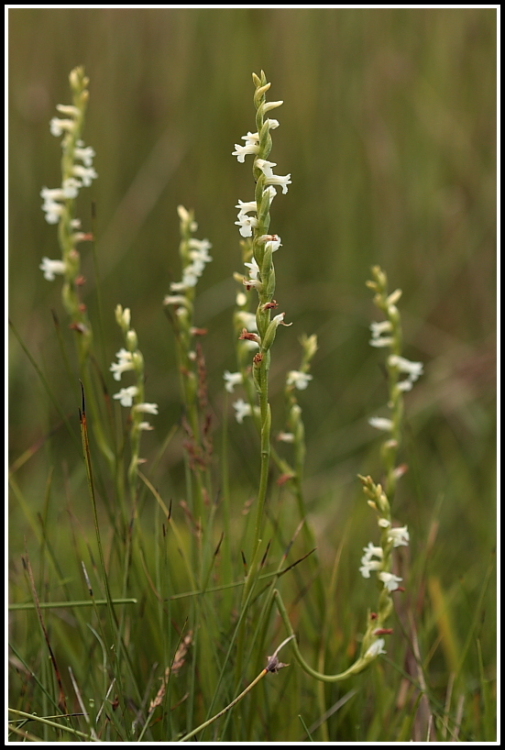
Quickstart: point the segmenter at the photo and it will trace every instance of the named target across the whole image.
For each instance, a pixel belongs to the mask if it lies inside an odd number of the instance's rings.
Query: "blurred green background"
[[[404,459],[411,467],[400,488],[395,512],[410,527],[414,546],[424,544],[433,520],[440,529],[431,562],[448,585],[465,575],[470,599],[490,561],[495,539],[496,128],[496,9],[266,9],[20,9],[9,10],[9,310],[12,322],[44,372],[64,411],[76,418],[79,402],[66,377],[51,314],[53,308],[67,337],[58,281],[46,282],[38,267],[42,257],[59,258],[55,227],[45,223],[40,189],[59,185],[60,144],[48,131],[57,104],[70,102],[68,73],[81,63],[90,79],[90,100],[84,138],[96,151],[95,167],[100,178],[78,198],[83,227],[95,233],[104,304],[104,362],[108,365],[123,342],[112,311],[117,303],[130,307],[146,363],[148,400],[161,405],[155,431],[144,437],[143,455],[153,455],[181,414],[172,333],[160,304],[179,274],[177,204],[196,209],[199,237],[211,240],[213,258],[199,284],[197,322],[210,330],[204,342],[217,437],[224,417],[229,419],[231,482],[255,481],[258,463],[257,442],[250,425],[238,425],[225,406],[222,371],[235,369],[231,316],[236,288],[232,272],[242,271],[235,203],[253,199],[251,164],[239,165],[230,152],[254,123],[252,72],[264,70],[271,83],[270,100],[283,99],[271,157],[279,174],[292,173],[292,187],[273,202],[271,230],[281,235],[283,246],[275,256],[279,307],[294,326],[279,331],[273,355],[272,390],[275,429],[281,429],[283,373],[299,363],[298,336],[316,332],[321,347],[313,363],[313,383],[302,395],[307,441],[307,496],[317,530],[336,544],[361,492],[355,474],[380,472],[380,435],[367,424],[367,417],[382,413],[387,388],[380,364],[383,353],[368,346],[370,320],[379,318],[365,284],[371,264],[380,264],[389,275],[391,289],[401,287],[406,357],[425,363],[425,374],[406,399],[407,425]],[[50,463],[83,463],[63,427],[41,448],[38,443],[60,420],[16,338],[9,348],[10,400],[10,461],[16,461],[31,445],[37,448],[15,477],[31,502],[41,504]],[[176,482],[181,460],[180,440],[173,439],[156,470],[155,483]],[[81,245],[90,318],[97,316],[96,281],[90,245]],[[13,549],[22,548],[25,521],[13,502]],[[91,199],[96,203],[97,221],[91,219]]]

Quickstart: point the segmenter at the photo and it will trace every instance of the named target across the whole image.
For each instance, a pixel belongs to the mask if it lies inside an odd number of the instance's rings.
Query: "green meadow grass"
[[[490,742],[496,741],[496,382],[496,9],[22,9],[9,9],[9,491],[9,739],[76,740],[175,742],[226,707],[256,678],[288,633],[273,599],[273,586],[281,592],[303,656],[319,673],[338,674],[356,659],[378,589],[358,573],[363,547],[377,537],[377,522],[366,503],[358,473],[384,482],[380,435],[367,419],[384,411],[388,393],[383,351],[369,347],[369,324],[378,317],[366,281],[374,264],[386,269],[391,290],[400,287],[404,357],[424,363],[424,374],[405,397],[405,422],[399,462],[408,466],[393,499],[393,518],[410,529],[410,546],[400,549],[405,592],[397,594],[384,656],[345,682],[324,683],[303,672],[289,642],[278,655],[289,667],[265,676],[238,704],[193,738],[201,742],[376,742],[441,741]],[[237,286],[232,273],[243,271],[235,205],[253,194],[250,156],[243,166],[230,154],[243,133],[254,129],[251,74],[263,69],[272,85],[268,99],[283,99],[271,157],[293,184],[273,201],[271,229],[283,238],[275,258],[276,298],[292,327],[279,329],[271,352],[270,391],[273,436],[284,428],[284,374],[299,367],[301,334],[317,334],[319,348],[311,364],[312,383],[297,395],[303,413],[306,447],[303,494],[316,553],[302,528],[293,489],[272,465],[269,475],[264,542],[270,544],[250,601],[244,604],[244,560],[250,570],[260,463],[260,440],[250,417],[238,425],[222,372],[236,369],[233,315]],[[89,463],[85,463],[79,419],[82,400],[73,334],[61,302],[61,278],[47,283],[39,269],[42,257],[59,258],[57,229],[44,221],[39,190],[60,183],[60,145],[48,130],[57,103],[69,103],[68,72],[82,63],[91,82],[83,139],[96,150],[97,180],[77,197],[77,214],[96,241],[80,246],[85,300],[95,334],[96,368],[110,397],[117,389],[108,367],[125,341],[113,315],[117,304],[130,308],[144,359],[146,400],[159,405],[153,431],[142,433],[142,472],[135,523],[96,440],[88,395]],[[161,303],[180,277],[178,204],[195,209],[199,238],[209,238],[213,256],[197,286],[194,323],[202,328],[213,445],[206,533],[198,536],[183,503],[190,503],[179,376],[173,330]],[[110,439],[128,467],[129,440],[122,408],[113,404]]]

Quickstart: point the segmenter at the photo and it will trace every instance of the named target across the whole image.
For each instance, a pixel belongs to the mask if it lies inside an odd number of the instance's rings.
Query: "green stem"
[[[270,443],[271,417],[270,406],[268,400],[268,367],[266,363],[262,370],[261,382],[262,390],[260,397],[261,419],[261,466],[257,505],[257,510],[255,530],[255,536],[253,544],[253,557],[255,556],[258,546],[261,542],[264,528],[264,510],[266,501],[268,486],[268,480],[270,461]]]
[[[331,683],[342,681],[363,671],[376,657],[374,656],[361,656],[353,665],[343,672],[335,675],[327,675],[313,669],[304,659],[297,644],[295,635],[287,612],[281,596],[277,588],[274,592],[275,603],[282,618],[287,631],[293,639],[293,647],[295,656],[299,664],[306,673],[321,681]]]

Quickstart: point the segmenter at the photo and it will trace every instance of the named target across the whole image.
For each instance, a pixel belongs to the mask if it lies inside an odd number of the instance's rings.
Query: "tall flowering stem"
[[[391,501],[395,493],[397,481],[404,469],[397,465],[398,455],[400,445],[404,411],[404,393],[410,390],[415,382],[422,373],[423,368],[422,363],[409,361],[402,356],[402,332],[400,315],[397,305],[402,293],[400,288],[389,294],[387,275],[379,266],[373,266],[372,271],[373,279],[366,282],[367,286],[375,292],[374,303],[385,314],[385,320],[371,323],[372,338],[370,342],[371,346],[388,348],[390,352],[386,360],[389,393],[388,406],[390,415],[384,418],[375,416],[369,420],[371,425],[390,434],[382,446],[382,456],[386,470],[385,493]]]
[[[134,374],[135,384],[122,389],[112,397],[118,400],[122,406],[130,409],[130,432],[131,458],[128,473],[128,478],[132,500],[136,501],[136,488],[138,481],[138,468],[144,461],[140,456],[140,443],[142,431],[154,429],[145,419],[144,414],[158,414],[158,406],[154,403],[145,402],[144,369],[144,358],[138,347],[138,340],[136,332],[131,326],[131,314],[129,308],[123,309],[121,305],[117,305],[115,312],[116,321],[123,332],[126,348],[121,348],[116,355],[118,361],[111,364],[110,369],[115,380],[120,381],[123,373],[130,371]]]
[[[307,673],[324,682],[337,682],[359,673],[369,666],[379,655],[386,653],[384,636],[393,633],[392,629],[386,626],[393,609],[393,592],[402,591],[402,578],[393,573],[393,553],[395,548],[409,545],[410,537],[407,526],[393,526],[390,502],[396,487],[397,480],[405,470],[396,466],[403,419],[403,393],[410,390],[422,371],[422,363],[411,362],[402,357],[402,338],[400,314],[396,305],[401,295],[400,289],[388,294],[386,274],[377,266],[372,269],[374,279],[366,284],[376,292],[374,302],[385,314],[386,320],[371,325],[372,337],[371,346],[391,348],[387,360],[390,417],[374,417],[370,421],[373,426],[390,433],[382,452],[387,474],[385,488],[368,476],[360,476],[367,502],[376,513],[380,536],[378,545],[371,542],[364,548],[359,571],[364,578],[371,578],[372,574],[376,574],[379,593],[376,611],[369,611],[367,625],[362,641],[360,654],[354,664],[340,674],[328,675],[314,670],[304,659],[296,643],[293,644],[295,655],[299,664]],[[276,590],[274,598],[289,635],[294,633],[280,593]]]
[[[73,95],[73,105],[57,105],[57,110],[65,117],[52,119],[50,125],[51,132],[55,137],[63,136],[61,168],[62,175],[61,186],[53,189],[43,188],[40,195],[44,198],[43,209],[48,223],[58,224],[58,237],[62,255],[61,260],[54,260],[44,257],[40,266],[46,280],[53,280],[56,274],[62,274],[64,279],[62,294],[64,306],[72,320],[72,328],[78,333],[77,337],[81,369],[86,360],[92,343],[92,332],[85,305],[81,302],[79,291],[85,281],[80,272],[80,255],[76,248],[79,242],[92,239],[92,235],[80,232],[80,222],[75,216],[75,200],[81,188],[89,186],[97,175],[91,163],[96,152],[90,147],[85,147],[81,138],[89,95],[88,86],[89,80],[85,75],[82,66],[71,71],[69,79]]]
[[[269,401],[269,375],[271,350],[279,325],[284,325],[284,313],[272,315],[277,306],[274,296],[275,290],[275,274],[273,255],[281,245],[280,237],[270,232],[270,208],[279,186],[285,194],[291,181],[291,175],[279,176],[272,173],[276,164],[268,160],[272,147],[271,131],[279,126],[279,122],[266,116],[270,111],[280,106],[283,101],[267,102],[266,95],[271,85],[262,70],[260,76],[253,74],[253,82],[255,86],[254,101],[256,112],[256,131],[243,136],[244,145],[236,145],[233,154],[240,162],[244,162],[247,155],[253,155],[253,176],[255,183],[254,200],[244,201],[240,200],[236,206],[239,210],[236,223],[241,236],[246,242],[242,244],[246,259],[244,264],[249,273],[241,279],[246,290],[256,289],[258,301],[254,323],[242,329],[239,338],[255,346],[256,351],[252,359],[252,379],[259,403],[260,441],[261,466],[251,553],[249,568],[242,594],[242,605],[245,611],[250,602],[254,587],[257,581],[260,562],[260,550],[265,520],[265,505],[267,496],[271,449],[271,411]],[[245,640],[245,617],[239,628],[236,663],[237,675],[241,678]],[[250,414],[256,418],[256,404],[235,402],[238,420],[242,421],[243,416]],[[247,375],[241,362],[241,373],[229,374],[229,388],[233,387],[232,378],[240,376],[247,390]],[[238,299],[238,306],[246,312],[247,300]]]
[[[86,281],[81,272],[81,260],[77,245],[84,241],[93,239],[92,234],[81,231],[81,223],[75,214],[75,201],[82,187],[89,187],[98,176],[93,166],[94,149],[84,144],[82,134],[89,95],[88,87],[89,81],[81,66],[70,71],[69,80],[74,102],[69,105],[57,105],[57,110],[63,117],[54,117],[50,123],[50,132],[56,137],[62,137],[61,184],[55,188],[42,187],[41,194],[43,201],[42,209],[48,224],[58,224],[58,237],[61,253],[61,259],[42,258],[40,266],[46,280],[53,281],[57,275],[63,276],[62,298],[64,306],[71,320],[70,328],[75,331],[79,362],[79,371],[93,418],[92,423],[99,447],[112,467],[115,459],[104,433],[99,409],[93,390],[88,366],[93,342],[93,333],[86,306],[81,299],[80,292]]]
[[[208,500],[209,484],[205,476],[209,467],[212,445],[210,438],[210,417],[207,409],[206,390],[206,373],[202,350],[197,339],[206,333],[205,329],[194,326],[194,303],[197,283],[207,263],[213,260],[209,254],[211,244],[207,239],[199,240],[193,236],[198,226],[195,220],[193,211],[189,211],[181,205],[177,208],[180,221],[180,233],[181,239],[179,247],[182,269],[182,280],[170,284],[170,294],[164,297],[164,305],[172,323],[174,331],[182,397],[185,410],[184,425],[187,435],[185,444],[187,461],[187,476],[188,492],[191,496],[191,474],[195,480],[195,490],[193,500],[193,511],[196,527],[200,527],[204,500]]]
[[[272,173],[276,163],[268,161],[272,146],[271,130],[279,126],[278,121],[267,117],[267,113],[281,105],[282,101],[266,102],[266,94],[271,86],[262,70],[260,77],[253,73],[253,82],[255,86],[254,101],[256,112],[256,132],[243,136],[246,145],[237,145],[233,154],[243,163],[247,154],[254,156],[253,175],[256,184],[254,200],[248,202],[238,201],[239,210],[237,224],[242,237],[250,238],[251,260],[245,264],[250,274],[242,281],[247,289],[255,288],[258,296],[258,304],[256,312],[256,334],[244,329],[241,338],[254,341],[258,344],[258,350],[253,358],[252,367],[253,380],[259,397],[261,427],[260,431],[261,469],[258,494],[252,558],[256,557],[261,540],[264,523],[264,506],[266,501],[270,455],[271,414],[269,401],[268,384],[270,361],[270,351],[279,325],[284,324],[284,312],[272,317],[271,312],[278,306],[274,299],[275,285],[275,272],[272,255],[282,245],[278,235],[269,234],[270,222],[270,208],[279,186],[285,194],[291,181],[291,175],[279,176]]]

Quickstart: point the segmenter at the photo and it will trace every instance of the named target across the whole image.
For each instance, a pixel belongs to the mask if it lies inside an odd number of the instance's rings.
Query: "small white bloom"
[[[72,169],[73,174],[80,178],[82,180],[82,184],[87,187],[91,185],[93,179],[96,179],[98,176],[94,168],[75,164]]]
[[[259,133],[257,132],[254,133],[248,132],[246,136],[242,136],[241,139],[246,141],[246,144],[256,143],[259,142]]]
[[[243,163],[245,162],[245,156],[249,154],[257,154],[259,150],[259,144],[257,143],[250,142],[243,145],[235,144],[235,148],[236,150],[232,152],[232,155],[237,156],[238,162]]]
[[[239,209],[239,214],[245,214],[251,211],[257,212],[257,202],[255,201],[244,202],[239,199],[238,203],[235,207]]]
[[[61,204],[57,202],[53,201],[47,201],[43,204],[42,208],[45,213],[45,217],[47,222],[51,224],[57,224],[65,210],[65,207]]]
[[[391,526],[391,524],[389,520],[385,518],[382,518],[378,520],[378,523],[379,527],[383,528],[387,528]]]
[[[277,164],[263,159],[257,159],[256,164],[262,171],[266,179],[267,185],[281,185],[283,194],[288,192],[288,185],[291,184],[291,174],[284,176],[278,176],[273,174],[272,168],[278,165]]]
[[[295,385],[297,389],[302,390],[306,389],[310,380],[312,380],[312,375],[298,371],[290,371],[287,376],[286,382],[288,386],[291,385]]]
[[[89,168],[92,167],[92,162],[95,155],[95,150],[91,147],[84,147],[83,141],[80,141],[75,149],[74,154],[75,158],[79,159],[83,162],[84,166]]]
[[[236,416],[237,422],[242,423],[245,416],[250,416],[252,413],[251,404],[247,403],[242,399],[240,399],[233,403],[233,406],[236,412]]]
[[[369,424],[377,429],[384,431],[392,431],[393,427],[393,423],[391,419],[384,418],[378,417],[373,417],[368,420]]]
[[[383,571],[378,574],[378,578],[383,582],[385,587],[389,591],[393,591],[397,589],[399,584],[403,579],[393,574]]]
[[[252,237],[252,229],[257,226],[257,218],[249,216],[244,213],[238,213],[238,219],[235,223],[239,228],[240,235],[245,238]]]
[[[364,578],[369,578],[371,572],[381,570],[383,563],[383,547],[375,546],[370,542],[367,546],[363,548],[365,553],[362,557],[360,571]],[[371,559],[377,556],[377,560]]]
[[[236,296],[236,304],[238,307],[242,307],[247,304],[247,295],[243,292],[238,292]]]
[[[138,386],[131,386],[127,388],[122,388],[118,393],[113,395],[113,398],[118,399],[123,407],[131,407],[133,399],[138,393]]]
[[[117,363],[113,362],[109,368],[112,373],[113,371],[113,376],[116,381],[120,381],[122,373],[127,371],[134,370],[134,365],[133,360],[132,353],[128,351],[123,348],[122,347],[116,355],[118,359]]]
[[[153,430],[154,428],[149,422],[143,421],[138,424],[138,429],[141,430]]]
[[[75,122],[74,120],[55,118],[57,117],[51,119],[50,124],[50,130],[51,134],[57,137],[61,136],[65,132],[73,132],[75,129]]]
[[[245,141],[245,145],[243,146],[235,144],[236,151],[232,152],[232,155],[237,156],[238,161],[242,163],[245,161],[245,156],[248,154],[256,154],[259,149],[259,135],[257,132],[255,133],[248,132],[246,136],[242,136],[241,139]]]
[[[384,638],[379,638],[369,647],[364,656],[366,658],[376,657],[381,654],[385,654],[387,653],[384,648],[385,642]]]
[[[393,337],[384,334],[390,333],[393,329],[393,326],[390,320],[386,320],[379,322],[372,322],[370,326],[372,338],[369,342],[371,346],[380,347],[392,346],[393,342]]]
[[[73,177],[69,177],[63,181],[63,192],[65,198],[73,198],[77,197],[79,188],[82,186],[80,182]]]
[[[184,268],[182,282],[187,286],[195,286],[205,267],[205,262],[200,259],[196,259],[190,264]]]
[[[43,198],[45,203],[51,203],[58,200],[62,200],[65,198],[65,194],[61,188],[50,189],[46,187],[43,187],[40,193],[41,197]]]
[[[370,345],[374,347],[384,347],[391,346],[394,342],[393,338],[391,337],[379,337],[381,338],[371,339],[369,342]]]
[[[66,265],[64,261],[60,260],[52,260],[46,257],[44,257],[39,267],[43,272],[45,279],[50,281],[54,280],[56,274],[65,274],[66,269]]]
[[[258,143],[260,138],[258,133],[251,133],[250,131],[245,135],[241,136],[240,140],[244,141],[247,143]]]
[[[212,246],[208,240],[202,240],[190,239],[188,244],[190,249],[189,250],[189,256],[192,261],[196,261],[204,264],[212,261],[212,257],[207,253]]]
[[[423,371],[423,364],[420,362],[414,362],[400,356],[394,355],[390,355],[388,358],[389,365],[397,368],[401,372],[408,374],[409,380],[413,383],[419,378]]]
[[[170,287],[171,291],[177,292],[186,291],[188,287],[185,283],[181,282],[171,282]]]
[[[282,244],[281,239],[278,235],[263,235],[257,239],[259,243],[265,243],[265,249],[269,249],[273,252],[277,251]]]
[[[171,304],[178,305],[185,305],[187,301],[185,296],[181,295],[166,295],[164,299],[163,304],[167,305]]]
[[[371,571],[376,571],[381,569],[382,565],[382,561],[377,560],[365,559],[365,556],[362,560],[362,565],[359,569],[362,576],[366,578],[370,578]]]
[[[378,322],[373,321],[370,325],[371,332],[374,339],[378,338],[384,333],[392,331],[392,323],[388,319],[384,321]]]
[[[202,254],[206,255],[208,251],[212,248],[212,245],[208,239],[199,240],[195,238],[190,238],[188,243],[190,248],[197,250]]]
[[[283,194],[287,194],[288,190],[288,185],[292,183],[291,174],[284,176],[278,176],[273,174],[271,178],[267,178],[270,185],[277,185],[281,186]]]
[[[261,283],[259,280],[259,274],[260,270],[256,260],[253,256],[251,263],[247,262],[243,264],[249,268],[249,279],[244,282],[245,283],[252,286],[258,287]]]
[[[383,558],[383,551],[382,547],[378,546],[374,546],[372,542],[369,542],[368,546],[363,548],[365,554],[362,559],[362,563],[365,558],[369,560],[374,556],[375,556],[382,560]]]
[[[407,392],[411,390],[412,390],[413,385],[413,381],[409,379],[404,379],[406,380],[400,381],[396,384],[396,388],[401,391],[403,392]]]
[[[391,528],[388,533],[388,541],[393,541],[393,547],[404,546],[408,546],[410,537],[407,526],[401,527]]]
[[[293,433],[280,432],[277,436],[277,440],[282,441],[288,443],[294,443],[295,439],[295,437]]]
[[[268,124],[269,129],[276,129],[280,125],[279,121],[275,119],[271,119],[267,118],[265,121],[266,124]]]
[[[235,385],[242,384],[242,374],[239,372],[230,373],[229,371],[225,371],[223,376],[226,382],[225,385],[226,390],[231,393],[233,392]]]
[[[272,239],[266,242],[265,247],[265,249],[271,249],[272,252],[276,252],[282,245],[280,237],[276,235],[274,235]]]
[[[158,405],[155,403],[141,403],[134,405],[133,410],[137,412],[148,413],[155,415],[159,414],[158,413]]]

